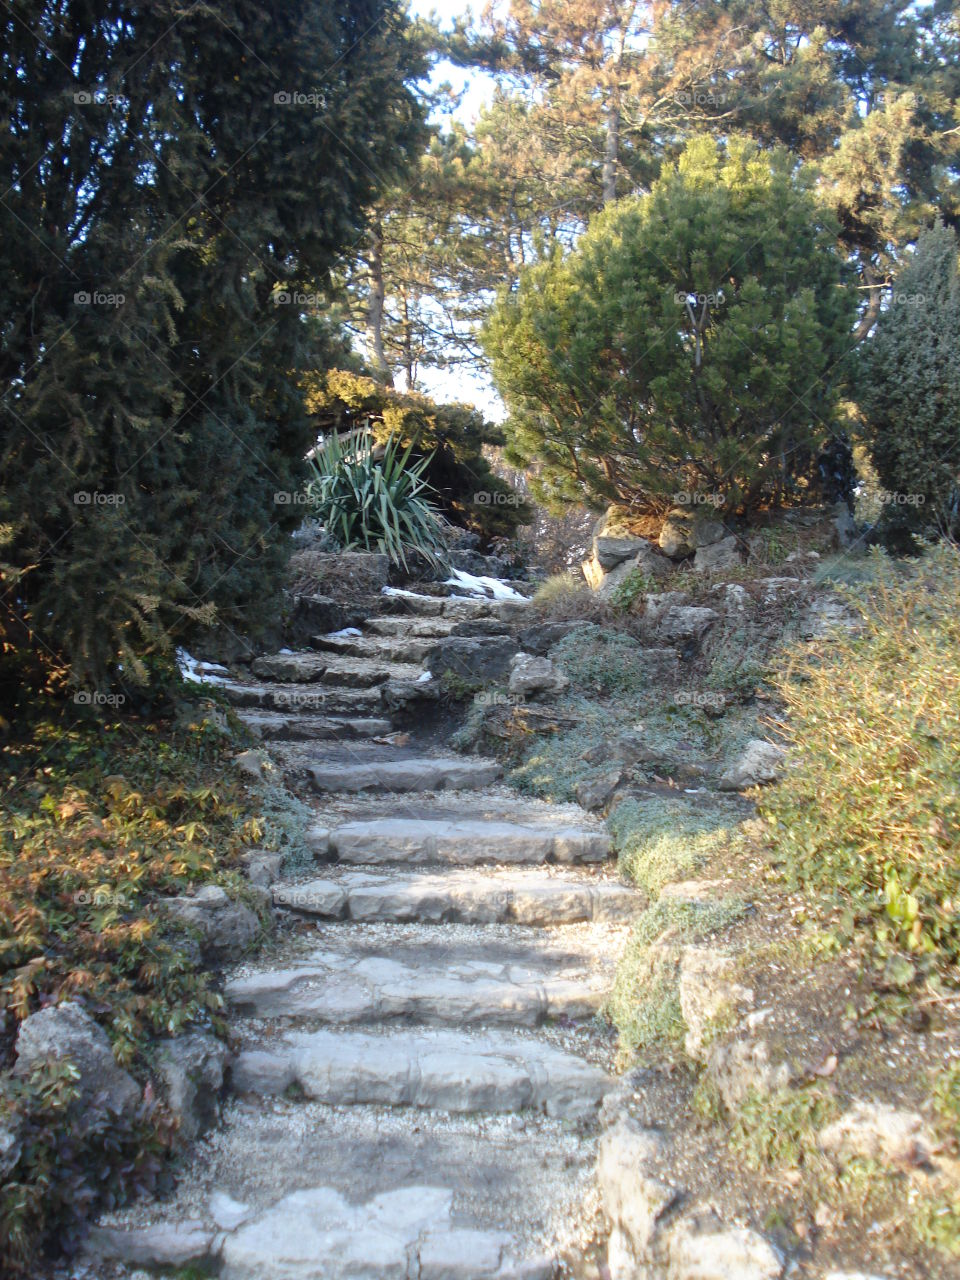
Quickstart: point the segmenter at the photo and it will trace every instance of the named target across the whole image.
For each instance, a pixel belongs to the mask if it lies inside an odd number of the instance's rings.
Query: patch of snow
[[[352,638],[362,636],[362,631],[355,627],[348,627],[332,633],[328,633],[324,638],[331,639]]]
[[[295,651],[289,648],[284,647],[279,650],[279,653],[283,655],[292,655]]]
[[[179,648],[176,652],[176,659],[183,679],[189,682],[219,685],[229,683],[223,676],[229,677],[229,672],[227,668],[219,664],[198,661],[183,648]]]
[[[418,684],[428,683],[433,678],[431,672],[428,670],[422,673],[418,678],[416,682]]]
[[[493,577],[471,575],[462,570],[454,569],[451,576],[444,584],[464,591],[474,598],[490,598],[502,600],[513,600],[526,601],[525,597],[507,584]]]

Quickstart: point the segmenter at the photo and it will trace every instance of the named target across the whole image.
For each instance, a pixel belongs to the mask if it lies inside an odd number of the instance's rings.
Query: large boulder
[[[182,1141],[193,1141],[215,1125],[219,1118],[224,1072],[229,1056],[226,1046],[209,1033],[196,1032],[160,1042],[157,1055],[158,1071],[166,1086],[168,1105],[172,1114],[179,1120],[179,1133]]]
[[[785,754],[783,748],[760,739],[750,739],[737,760],[730,765],[720,778],[718,785],[720,790],[729,791],[737,791],[774,782],[778,776]]]
[[[679,991],[681,1010],[688,1029],[685,1040],[686,1051],[691,1058],[701,1059],[703,1055],[704,1038],[710,1023],[725,1011],[752,1005],[754,998],[753,992],[736,981],[736,959],[732,954],[714,948],[689,945],[684,948],[681,957]]]
[[[161,908],[167,915],[197,934],[204,955],[214,961],[237,959],[247,952],[261,932],[261,923],[256,913],[243,903],[231,898],[221,886],[205,885],[192,895],[172,898],[162,902]]]
[[[518,638],[522,649],[526,652],[540,656],[546,655],[551,648],[582,624],[574,619],[569,621],[545,622],[527,627],[520,631]]]
[[[712,509],[706,510],[688,507],[677,507],[668,512],[661,527],[658,541],[661,551],[672,560],[682,560],[694,554],[697,550],[718,543],[726,537],[727,531],[723,523],[714,516]]]
[[[738,539],[731,535],[711,544],[698,546],[694,558],[693,568],[699,572],[714,572],[740,566],[741,558]]]
[[[611,1231],[608,1247],[608,1264],[611,1280],[634,1280],[638,1267],[648,1262],[661,1219],[679,1198],[677,1191],[652,1174],[648,1169],[661,1151],[662,1140],[655,1132],[642,1128],[628,1116],[622,1116],[602,1134],[598,1148],[597,1177]]]
[[[784,1274],[784,1260],[778,1251],[759,1233],[744,1227],[727,1228],[714,1219],[704,1222],[693,1217],[679,1221],[672,1235],[669,1252],[670,1257],[669,1280],[777,1280]]]
[[[79,1093],[77,1110],[84,1128],[95,1129],[110,1115],[130,1115],[138,1105],[141,1095],[140,1086],[117,1063],[106,1033],[79,1003],[68,1001],[30,1015],[21,1023],[16,1043],[16,1060],[13,1071],[16,1076],[28,1076],[35,1064],[46,1060],[71,1061],[80,1073],[76,1083]]]
[[[512,659],[508,684],[509,692],[524,698],[533,697],[539,694],[554,695],[561,693],[569,686],[569,678],[555,667],[549,658],[520,652]]]
[[[446,637],[427,653],[426,666],[437,679],[448,671],[466,680],[486,680],[506,676],[509,671],[512,660],[520,648],[517,640],[509,636],[471,637]]]
[[[836,1121],[823,1129],[818,1137],[821,1149],[843,1163],[855,1158],[875,1160],[887,1165],[923,1165],[929,1162],[937,1143],[920,1113],[898,1109],[884,1103],[858,1101]]]
[[[356,624],[358,616],[328,596],[304,594],[293,596],[293,603],[286,629],[288,637],[296,644],[308,643],[314,636],[328,634]]]

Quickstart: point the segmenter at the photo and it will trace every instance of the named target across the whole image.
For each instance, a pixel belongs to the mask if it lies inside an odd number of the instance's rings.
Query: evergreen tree
[[[598,215],[570,255],[555,254],[522,273],[517,291],[503,291],[485,332],[496,383],[508,407],[508,461],[520,465],[542,462],[533,493],[546,501],[633,504],[639,511],[661,512],[675,503],[677,491],[721,496],[729,513],[802,498],[817,470],[817,450],[836,428],[839,366],[850,345],[855,292],[845,287],[831,217],[820,209],[788,154],[761,152],[749,140],[732,137],[724,147],[705,136],[690,141],[676,168],[664,172],[649,196],[618,201]]]
[[[229,628],[256,629],[279,589],[285,538],[300,514],[285,498],[300,488],[311,432],[298,373],[325,354],[310,348],[315,330],[304,318],[341,256],[364,235],[365,212],[381,187],[417,155],[423,139],[420,111],[405,84],[424,69],[395,0],[219,0],[200,6],[126,0],[7,5],[0,71],[13,130],[0,143],[0,171],[6,193],[0,211],[7,262],[1,283],[3,418],[0,503],[5,590],[0,625],[5,642],[70,662],[76,681],[101,684],[123,675],[144,675],[143,659],[187,638],[191,627],[215,619]]]
[[[960,344],[960,281],[957,235],[939,221],[920,236],[915,250],[897,277],[889,304],[880,317],[873,335],[861,348],[857,363],[856,398],[865,420],[866,437],[874,466],[885,489],[883,525],[893,534],[926,530],[955,536],[960,530]]]

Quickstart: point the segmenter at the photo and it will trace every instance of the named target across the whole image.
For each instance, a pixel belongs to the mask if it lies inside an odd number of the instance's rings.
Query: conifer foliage
[[[299,387],[301,371],[324,358],[306,318],[339,258],[364,235],[364,210],[422,147],[422,115],[407,85],[423,71],[395,0],[214,0],[199,6],[160,0],[61,0],[38,4],[15,0],[4,9],[0,74],[12,129],[0,142],[0,227],[7,258],[0,282],[2,383],[0,542],[3,582],[0,635],[7,648],[34,649],[70,663],[76,681],[90,683],[145,672],[143,659],[187,638],[191,626],[216,620],[232,629],[254,630],[278,588],[285,532],[302,516],[295,503],[312,434]]]

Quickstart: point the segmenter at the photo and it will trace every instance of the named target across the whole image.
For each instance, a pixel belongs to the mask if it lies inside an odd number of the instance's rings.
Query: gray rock
[[[736,962],[734,956],[715,948],[692,946],[684,946],[681,957],[679,989],[681,1010],[688,1028],[685,1039],[685,1050],[691,1058],[702,1060],[704,1034],[710,1022],[725,1010],[748,1007],[754,1003],[753,991],[736,982]]]
[[[937,1143],[920,1113],[898,1109],[884,1103],[858,1101],[836,1121],[823,1129],[818,1138],[822,1149],[842,1163],[856,1157],[876,1160],[889,1165],[900,1164],[921,1165],[928,1164]]]
[[[467,680],[485,680],[503,676],[508,673],[512,659],[519,649],[518,641],[509,636],[496,636],[484,638],[451,637],[442,640],[427,653],[425,660],[428,669],[437,677],[448,671]]]
[[[294,1031],[277,1041],[271,1054],[255,1051],[238,1055],[233,1081],[246,1092],[274,1094],[296,1082],[306,1097],[335,1106],[372,1105],[413,1107],[452,1112],[507,1113],[529,1108],[560,1119],[592,1119],[614,1081],[601,1070],[548,1044],[504,1032],[488,1032],[471,1038],[459,1030],[402,1029],[389,1034],[351,1030]]]
[[[256,780],[261,780],[272,767],[269,760],[260,752],[254,749],[246,749],[233,758],[237,768],[245,775]]]
[[[519,643],[524,651],[540,656],[546,655],[551,648],[582,624],[576,621],[544,623],[525,628],[519,634]]]
[[[700,641],[708,630],[718,621],[720,615],[714,610],[706,607],[674,605],[669,607],[656,619],[656,633],[660,639],[670,644],[683,644]]]
[[[790,1084],[792,1073],[788,1062],[774,1062],[768,1041],[749,1038],[717,1041],[710,1048],[707,1055],[707,1074],[730,1112],[735,1112],[751,1093],[764,1096],[785,1088]]]
[[[320,837],[311,835],[311,845],[320,857],[329,851],[342,863],[366,865],[396,862],[407,864],[440,863],[463,866],[491,862],[506,864],[552,862],[567,863],[604,861],[610,854],[610,838],[604,831],[572,826],[547,827],[516,822],[475,819],[380,818],[346,823],[331,831],[323,829],[325,845],[321,848]]]
[[[342,605],[327,596],[319,595],[296,595],[294,600],[289,621],[286,628],[289,638],[295,643],[306,643],[312,635],[337,631],[356,623],[357,619]]]
[[[244,855],[244,860],[247,876],[252,885],[262,888],[268,888],[279,879],[283,858],[283,854],[262,850],[253,850]]]
[[[783,1275],[784,1261],[779,1252],[759,1233],[746,1228],[702,1230],[697,1223],[684,1221],[678,1224],[670,1243],[670,1259],[669,1280],[778,1280]]]
[[[329,660],[324,654],[306,651],[289,653],[279,653],[257,658],[252,664],[251,669],[256,676],[266,679],[294,682],[308,682],[320,679],[328,666]]]
[[[536,656],[520,652],[512,658],[508,688],[510,692],[524,698],[535,696],[539,694],[558,695],[569,687],[569,678],[555,667],[549,658]]]
[[[501,579],[505,577],[509,568],[507,561],[497,556],[485,555],[473,549],[459,549],[450,551],[447,557],[451,568],[460,570],[475,576],[483,576]]]
[[[97,1128],[109,1114],[122,1115],[131,1113],[139,1103],[141,1091],[135,1080],[118,1066],[106,1033],[77,1002],[65,1002],[30,1015],[21,1023],[16,1042],[16,1062],[12,1071],[18,1076],[27,1076],[34,1065],[47,1059],[72,1061],[79,1071],[77,1086],[79,1090],[78,1109],[84,1128]]]
[[[159,1043],[157,1055],[158,1071],[166,1086],[168,1106],[179,1122],[179,1136],[186,1142],[194,1141],[218,1122],[225,1069],[229,1056],[226,1046],[209,1033],[195,1032]]]
[[[451,1223],[452,1192],[437,1188],[412,1186],[386,1192],[361,1205],[351,1204],[333,1188],[321,1187],[293,1192],[227,1237],[222,1248],[221,1280],[262,1280],[268,1275],[294,1280],[402,1280],[413,1274],[424,1280],[538,1280],[550,1280],[554,1264],[546,1260],[517,1261],[512,1255],[512,1239],[497,1233],[455,1229]]]
[[[705,546],[698,546],[694,558],[694,569],[699,572],[713,572],[738,566],[741,562],[741,558],[738,539],[732,535]]]
[[[382,702],[386,709],[392,712],[409,709],[419,703],[438,701],[440,692],[440,681],[432,679],[426,680],[421,678],[413,679],[391,679],[381,687]]]
[[[481,788],[496,780],[503,771],[498,763],[480,759],[419,757],[357,765],[327,764],[310,766],[307,771],[315,790],[323,792],[353,792],[368,791],[399,792]]]
[[[739,791],[750,787],[772,783],[777,779],[785,754],[783,748],[760,739],[752,739],[746,745],[740,756],[721,776],[718,783],[719,789],[725,791]]]
[[[816,597],[809,603],[800,620],[800,633],[804,639],[815,639],[826,638],[837,632],[852,634],[859,632],[862,626],[862,620],[853,609],[846,605],[838,597]]]
[[[724,585],[724,593],[723,608],[726,613],[735,615],[744,613],[752,601],[749,594],[744,587],[738,584],[733,583]]]
[[[574,789],[577,801],[584,808],[592,812],[602,810],[610,801],[623,779],[623,771],[618,767],[605,772],[599,776],[578,782]]]
[[[453,624],[452,629],[445,634],[457,637],[473,638],[495,636],[501,636],[509,634],[509,625],[501,619],[494,617],[471,618]]]
[[[659,547],[670,559],[677,560],[683,559],[693,554],[696,549],[695,519],[693,511],[685,508],[677,508],[669,512],[662,525],[658,540]]]
[[[0,1119],[0,1179],[7,1179],[18,1163],[22,1149],[21,1140],[21,1126],[18,1118],[12,1115],[8,1115]]]
[[[608,1248],[608,1263],[612,1280],[633,1280],[639,1266],[648,1261],[661,1218],[677,1201],[679,1192],[650,1173],[647,1167],[660,1153],[662,1141],[653,1131],[644,1129],[627,1117],[620,1117],[601,1137],[598,1149],[597,1176],[606,1216],[611,1226],[611,1236]]]
[[[261,933],[261,924],[255,912],[243,903],[231,899],[222,887],[206,884],[192,895],[168,899],[160,903],[161,909],[180,924],[197,933],[204,954],[214,960],[239,959],[251,946]]]
[[[649,544],[646,539],[638,536],[618,536],[600,535],[593,538],[593,554],[602,569],[608,571],[627,560],[634,560]]]
[[[144,1267],[181,1267],[191,1263],[206,1263],[213,1258],[215,1234],[198,1220],[140,1228],[117,1228],[96,1226],[91,1229],[84,1243],[85,1253],[103,1260],[116,1261]]]

